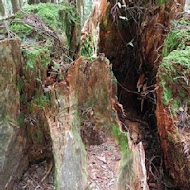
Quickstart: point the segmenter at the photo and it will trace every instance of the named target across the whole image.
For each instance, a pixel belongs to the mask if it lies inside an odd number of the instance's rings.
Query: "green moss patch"
[[[30,103],[31,112],[33,109],[31,108],[35,105],[39,108],[41,108],[46,107],[44,106],[50,104],[50,98],[48,94],[39,94],[35,95]]]
[[[48,48],[41,46],[36,46],[38,47],[32,46],[30,48],[24,49],[22,51],[23,55],[26,60],[26,68],[31,69],[31,70],[36,69],[36,65],[34,64],[37,64],[40,60],[42,67],[46,67],[50,62],[50,53],[48,49]]]
[[[159,5],[163,5],[162,4],[170,2],[170,0],[156,0],[155,3],[155,4]]]
[[[10,25],[10,30],[17,34],[21,39],[26,39],[27,36],[31,35],[31,33],[32,33],[34,29],[33,27],[23,23],[16,23],[16,22]]]
[[[24,50],[23,50],[25,57],[28,56],[27,64],[32,67],[31,62],[34,62],[38,54],[41,54],[44,49],[48,57],[51,53],[51,57],[59,57],[64,54],[66,55],[64,61],[68,62],[70,61],[69,56],[70,52],[69,51],[70,45],[72,38],[72,33],[75,27],[75,23],[79,23],[79,18],[77,15],[76,9],[73,5],[66,3],[59,4],[47,3],[40,3],[42,4],[31,5],[18,12],[17,13],[12,21],[9,26],[10,30],[16,34],[21,39]],[[42,60],[45,62],[48,60]],[[32,44],[32,49],[30,44]]]
[[[179,109],[180,106],[186,104],[190,108],[190,86],[189,82],[190,78],[189,79],[190,73],[190,22],[183,18],[173,22],[172,30],[171,31],[166,39],[162,54],[163,58],[161,65],[159,67],[157,76],[159,80],[160,85],[162,88],[162,100],[165,105],[169,107],[171,114],[175,114]]]
[[[87,37],[87,39],[86,37],[82,46],[81,53],[82,56],[87,57],[92,57],[94,52],[94,48],[95,48],[93,45],[93,37]]]
[[[66,28],[66,24],[69,22],[79,22],[80,21],[78,15],[77,17],[76,9],[73,5],[64,3],[65,4],[42,3],[34,5],[32,5],[28,6],[24,9],[18,12],[15,17],[14,22],[13,20],[14,25],[22,25],[22,22],[26,15],[33,14],[37,16],[50,28],[54,31],[60,33],[62,33]],[[17,33],[17,28],[15,31],[15,27],[10,26],[12,30]]]
[[[176,50],[171,52],[168,56],[164,58],[161,65],[160,65],[158,74],[160,81],[160,83],[163,89],[163,102],[165,105],[169,105],[170,103],[175,104],[174,108],[175,106],[176,108],[176,104],[179,104],[180,100],[189,99],[189,95],[190,93],[189,89],[190,87],[189,83],[190,69],[190,47],[186,47],[186,49],[184,50]]]
[[[169,53],[173,51],[174,50],[181,50],[185,49],[186,45],[187,47],[189,43],[190,45],[190,22],[182,18],[182,19],[178,21],[174,21],[173,24],[172,29],[167,38],[166,39],[164,47],[162,52],[162,56],[165,57],[169,55]]]
[[[128,138],[126,134],[120,130],[119,126],[118,125],[114,125],[112,128],[112,134],[116,141],[117,141],[121,148],[123,159],[124,161],[128,156],[129,152],[128,143]]]

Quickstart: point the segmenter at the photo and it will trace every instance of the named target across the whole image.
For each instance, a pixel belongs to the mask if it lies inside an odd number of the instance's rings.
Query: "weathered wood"
[[[20,1],[18,0],[11,0],[13,13],[15,13],[21,8]]]
[[[20,41],[17,39],[7,39],[0,42],[0,68],[1,66],[0,75],[1,84],[0,87],[0,108],[1,106],[0,113],[0,189],[8,189],[8,190],[12,189],[14,181],[19,178],[22,174],[23,170],[26,169],[27,163],[27,159],[24,155],[23,150],[26,140],[23,136],[23,129],[19,127],[17,122],[19,117],[20,109],[20,104],[19,97],[20,97],[17,86],[17,80],[19,80],[19,75],[18,75],[21,65],[21,60]]]
[[[5,10],[2,0],[0,0],[0,14],[1,16],[5,16]]]

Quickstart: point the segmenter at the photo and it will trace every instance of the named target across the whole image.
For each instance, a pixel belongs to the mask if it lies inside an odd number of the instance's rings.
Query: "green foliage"
[[[81,55],[85,57],[92,57],[93,55],[94,49],[93,45],[93,41],[92,37],[87,37],[86,39],[85,37],[84,43],[81,50]]]
[[[21,114],[19,115],[17,123],[18,123],[18,126],[22,126],[24,122],[24,114],[23,113],[19,113]]]
[[[190,21],[183,18],[179,20],[179,24],[186,26],[190,26]]]
[[[50,104],[50,98],[48,94],[36,94],[38,95],[34,96],[31,102],[31,106],[36,105],[40,108],[42,108],[46,105]]]
[[[169,107],[172,114],[179,109],[180,105],[185,101],[187,102],[188,106],[190,106],[190,96],[189,98],[190,93],[189,89],[190,89],[189,79],[190,73],[190,46],[189,48],[190,42],[190,27],[189,29],[190,22],[182,18],[182,19],[173,23],[173,28],[166,39],[162,54],[163,58],[161,65],[159,66],[158,75],[159,80],[162,87],[163,103]]]
[[[185,48],[186,46],[186,42],[190,41],[190,32],[189,30],[185,30],[177,29],[176,30],[172,30],[166,40],[162,55],[164,57],[168,56],[170,52],[172,52],[174,50],[180,50]]]
[[[169,34],[165,42],[165,44],[162,53],[162,57],[165,57],[169,55],[169,53],[173,51],[174,50],[180,50],[185,49],[187,43],[190,42],[190,30],[189,25],[190,27],[190,21],[186,20],[183,18],[178,21],[174,21],[173,24],[173,28]]]
[[[159,5],[163,5],[162,4],[170,2],[170,0],[156,0],[155,3],[155,4]]]
[[[70,4],[65,4],[67,3],[61,4],[43,3],[39,3],[41,4],[32,5],[28,6],[23,10],[28,13],[32,13],[38,16],[44,21],[46,25],[52,29],[57,32],[62,32],[61,29],[64,30],[65,28],[65,22],[79,22],[79,18],[77,15],[75,7]]]
[[[114,125],[113,127],[112,125],[112,134],[113,136],[119,144],[121,148],[123,159],[126,159],[129,153],[128,144],[128,138],[125,133],[121,131],[118,125]]]
[[[10,30],[15,33],[22,39],[24,39],[33,32],[34,28],[33,30],[33,27],[23,23],[12,23],[14,24],[10,25]]]
[[[50,53],[48,49],[47,48],[47,47],[38,46],[34,47],[36,46],[31,46],[30,48],[24,49],[22,50],[23,56],[26,60],[26,68],[32,70],[36,69],[36,64],[40,61],[41,64],[44,68],[49,64],[50,60]]]
[[[163,89],[163,103],[170,106],[172,110],[177,110],[178,107],[179,109],[180,103],[184,100],[189,100],[189,90],[188,90],[190,87],[189,83],[190,69],[190,47],[187,47],[183,50],[175,50],[171,52],[168,56],[163,59],[162,63],[159,68],[158,76],[160,80],[160,83]]]

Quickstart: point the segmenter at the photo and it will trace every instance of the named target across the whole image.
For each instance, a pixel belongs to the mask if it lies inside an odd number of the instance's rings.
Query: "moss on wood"
[[[190,68],[190,22],[183,19],[174,23],[172,30],[168,36],[166,40],[165,45],[163,51],[163,59],[158,71],[158,76],[162,89],[163,103],[169,107],[172,114],[176,113],[181,105],[187,104],[185,105],[190,108],[190,83],[189,85]]]
[[[118,143],[120,145],[123,158],[123,160],[127,158],[129,153],[128,138],[126,134],[120,130],[119,126],[118,125],[114,125],[113,127],[112,125],[112,134],[115,139]]]

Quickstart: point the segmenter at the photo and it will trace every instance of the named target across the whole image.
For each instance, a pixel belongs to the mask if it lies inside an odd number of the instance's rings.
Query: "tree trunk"
[[[11,0],[13,13],[16,13],[20,8],[20,2],[17,0]]]
[[[36,4],[40,3],[40,0],[30,0],[27,2],[31,5],[32,4]]]
[[[5,11],[4,6],[2,0],[0,0],[0,14],[1,16],[5,16]]]

